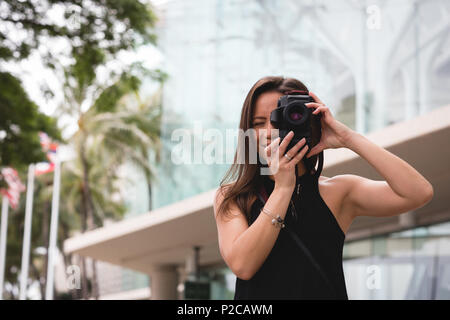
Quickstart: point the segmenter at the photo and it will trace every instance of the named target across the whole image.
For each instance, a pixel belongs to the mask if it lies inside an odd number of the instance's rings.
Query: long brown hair
[[[249,142],[244,138],[244,146],[242,146],[242,139],[238,139],[238,144],[233,163],[226,173],[220,183],[219,191],[222,192],[223,198],[222,202],[218,205],[217,216],[223,215],[229,213],[229,207],[231,203],[235,203],[240,210],[244,213],[248,221],[250,221],[250,211],[254,200],[256,199],[258,188],[261,182],[261,177],[258,171],[260,167],[260,162],[253,164],[249,162]],[[285,78],[281,76],[268,76],[260,79],[253,85],[247,95],[242,108],[239,128],[244,132],[253,127],[252,121],[254,114],[255,104],[259,96],[263,93],[271,91],[276,91],[284,94],[291,90],[298,90],[309,91],[307,87],[299,80],[292,78]],[[318,116],[313,115],[313,119],[311,123],[312,133],[310,151],[320,140],[321,135],[320,128],[320,120]],[[237,161],[239,156],[238,150],[245,150],[245,162]],[[313,169],[316,165],[318,154],[309,158],[312,164]]]

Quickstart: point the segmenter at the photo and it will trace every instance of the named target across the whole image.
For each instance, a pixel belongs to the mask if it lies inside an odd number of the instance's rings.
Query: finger
[[[322,143],[317,144],[315,147],[313,147],[306,157],[309,158],[315,155],[320,153],[320,152],[324,150]]]
[[[306,139],[304,138],[303,138],[293,146],[286,154],[291,158],[292,158],[297,155],[298,151],[301,147],[303,145],[306,143]],[[287,158],[286,160],[288,160]]]
[[[297,164],[304,156],[308,150],[309,148],[307,144],[301,151],[297,153],[292,160],[293,163]]]
[[[285,137],[282,142],[281,142],[279,151],[281,155],[284,155],[287,147],[292,139],[294,135],[293,131],[290,131]]]
[[[310,104],[306,106],[309,108],[315,108],[313,112],[312,110],[312,114],[317,115],[321,113],[326,114],[329,112],[329,108],[327,106],[315,103],[308,103]]]
[[[264,149],[265,151],[266,156],[269,157],[279,148],[279,146],[280,136],[273,141]]]
[[[309,91],[309,95],[318,103],[323,104],[323,103],[313,92]]]
[[[312,114],[317,115],[323,114],[325,118],[326,117],[331,115],[332,116],[331,112],[329,108],[325,106],[321,106],[323,107],[320,107],[313,111]]]
[[[323,107],[319,107],[312,112],[312,114],[316,114],[327,111],[325,110],[326,108],[322,106]]]
[[[280,138],[277,138],[270,146],[272,147],[268,150],[268,154],[267,158],[268,166],[272,169],[276,171],[271,174],[275,174],[278,167],[280,163],[279,154],[280,144],[279,146]]]
[[[315,109],[320,107],[324,105],[323,104],[312,102],[308,102],[310,103],[305,103],[305,106],[309,108]]]

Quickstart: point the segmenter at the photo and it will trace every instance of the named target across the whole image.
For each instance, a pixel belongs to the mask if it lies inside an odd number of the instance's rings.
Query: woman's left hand
[[[304,104],[309,108],[313,108],[315,109],[312,113],[315,115],[321,114],[321,139],[319,143],[310,150],[306,157],[309,158],[321,152],[326,149],[332,148],[336,148],[345,147],[346,142],[349,136],[351,136],[353,130],[352,130],[334,118],[329,109],[314,93],[310,91],[309,94],[316,101]]]

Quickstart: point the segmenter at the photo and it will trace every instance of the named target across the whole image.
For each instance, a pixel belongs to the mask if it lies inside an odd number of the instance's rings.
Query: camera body
[[[305,103],[314,102],[314,99],[305,91],[298,91],[294,90],[294,91],[280,97],[278,101],[277,108],[271,112],[270,121],[275,128],[279,129],[280,143],[292,129],[294,135],[286,149],[287,152],[289,150],[303,138],[305,138],[306,142],[302,148],[306,145],[311,148],[311,139],[312,131],[311,133],[312,109],[305,106]]]

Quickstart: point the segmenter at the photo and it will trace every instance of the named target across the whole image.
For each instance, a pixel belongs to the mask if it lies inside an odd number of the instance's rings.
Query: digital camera
[[[314,102],[313,98],[309,96],[307,91],[293,90],[287,94],[280,97],[278,101],[277,108],[272,111],[270,116],[270,120],[273,126],[279,130],[280,143],[292,129],[294,135],[286,149],[286,153],[290,149],[304,137],[306,141],[302,148],[307,145],[311,150],[311,123],[313,115],[312,114],[312,109],[305,106],[305,103]]]

